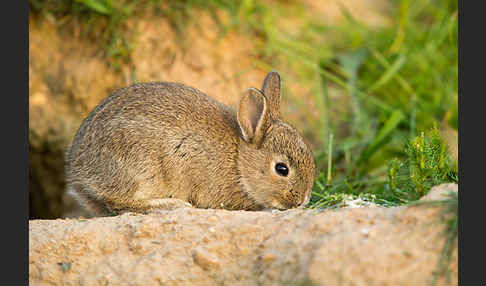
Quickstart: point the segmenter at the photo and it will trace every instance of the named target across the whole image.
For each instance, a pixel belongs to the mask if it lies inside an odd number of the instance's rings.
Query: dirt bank
[[[122,216],[84,219],[33,220],[29,222],[29,278],[31,285],[281,285],[429,285],[434,276],[445,241],[444,226],[441,207],[430,205],[387,208],[349,208],[319,211],[307,210],[291,210],[277,213],[193,209],[187,208],[150,215],[126,214]],[[455,243],[449,270],[451,279],[449,284],[443,275],[435,285],[457,285],[457,243]],[[440,199],[442,194],[458,189],[457,185],[449,184],[433,189],[427,198]]]

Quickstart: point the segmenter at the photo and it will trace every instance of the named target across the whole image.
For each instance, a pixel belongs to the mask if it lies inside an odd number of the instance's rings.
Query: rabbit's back
[[[87,197],[106,202],[110,209],[124,209],[125,203],[152,198],[177,198],[211,208],[211,194],[198,195],[197,188],[202,188],[215,191],[228,188],[237,183],[236,166],[231,162],[236,162],[239,129],[234,110],[218,102],[195,89],[179,83],[144,83],[121,89],[102,101],[83,122],[68,154],[67,177],[69,184]]]

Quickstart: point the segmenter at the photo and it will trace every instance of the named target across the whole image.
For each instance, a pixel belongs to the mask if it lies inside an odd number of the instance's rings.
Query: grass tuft
[[[403,159],[393,158],[388,167],[388,176],[384,178],[353,180],[345,177],[342,181],[332,182],[321,173],[316,180],[311,201],[311,208],[335,206],[353,200],[361,200],[384,206],[394,206],[415,201],[427,194],[431,187],[444,183],[458,183],[457,170],[456,164],[451,159],[444,142],[440,136],[440,132],[435,128],[412,139],[405,150],[407,157]]]
[[[446,145],[441,138],[438,129],[432,129],[426,136],[423,132],[412,141],[406,149],[407,159],[402,161],[396,159],[391,161],[388,173],[388,184],[386,185],[392,194],[403,201],[411,201],[416,200],[425,195],[433,186],[449,182],[458,183],[456,166],[448,154]]]

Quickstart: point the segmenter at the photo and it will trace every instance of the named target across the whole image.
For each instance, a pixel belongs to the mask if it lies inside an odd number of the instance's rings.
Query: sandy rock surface
[[[126,214],[120,216],[84,219],[33,220],[29,221],[29,279],[31,285],[382,285],[429,285],[437,266],[446,239],[441,207],[431,204],[406,207],[382,208],[344,208],[336,210],[291,210],[280,212],[257,212],[214,210],[184,208],[150,215]],[[448,282],[443,274],[435,285],[457,285],[457,242],[455,242],[452,258],[449,266],[451,278]],[[434,188],[430,194],[439,194],[457,190],[457,185],[449,184]]]

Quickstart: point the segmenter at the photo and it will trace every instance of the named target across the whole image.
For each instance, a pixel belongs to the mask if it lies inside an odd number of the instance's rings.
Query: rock
[[[424,204],[407,207],[379,208],[346,208],[317,212],[310,210],[291,210],[277,213],[195,209],[185,208],[145,215],[135,214],[85,219],[31,220],[29,224],[29,280],[32,285],[202,285],[429,285],[433,278],[446,240],[445,225],[441,219],[442,208],[436,204]],[[442,274],[435,285],[457,285],[458,262],[457,243],[454,241],[452,258],[449,264],[451,283]],[[431,196],[439,190],[455,188],[447,185],[431,189]]]
[[[450,184],[443,184],[436,186],[435,186],[429,191],[427,195],[424,196],[419,200],[424,201],[445,200],[451,192],[456,193],[458,193],[458,185],[453,183],[448,183]]]
[[[217,270],[220,266],[220,264],[217,258],[213,255],[202,248],[201,247],[195,249],[192,254],[195,263],[205,270]]]

